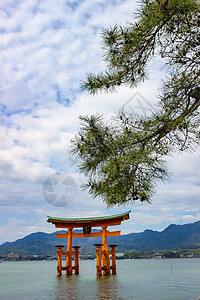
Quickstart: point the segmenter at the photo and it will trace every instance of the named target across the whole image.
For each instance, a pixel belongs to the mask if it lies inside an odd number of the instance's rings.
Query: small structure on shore
[[[111,226],[120,225],[122,221],[129,219],[129,215],[130,211],[124,213],[115,215],[101,217],[83,218],[60,218],[52,217],[48,216],[47,222],[54,224],[56,228],[67,228],[68,230],[65,234],[57,233],[55,238],[68,238],[67,247],[67,251],[63,251],[62,248],[65,246],[59,245],[56,246],[58,250],[57,251],[58,260],[57,271],[57,275],[62,275],[62,270],[66,270],[66,275],[70,275],[74,272],[75,274],[79,274],[79,246],[72,247],[72,238],[89,237],[102,237],[102,244],[93,244],[96,248],[97,270],[97,275],[106,274],[111,274],[112,269],[112,274],[116,274],[116,259],[115,250],[117,245],[109,245],[111,248],[110,252],[107,243],[107,236],[119,236],[122,231],[114,231],[110,232],[106,227]],[[73,228],[83,228],[83,233],[77,233],[73,232]],[[62,266],[62,255],[66,255],[66,267]],[[93,227],[100,227],[103,229],[98,232],[91,232]],[[110,260],[109,255],[112,254],[112,265],[110,265]],[[74,266],[72,266],[72,256],[74,256]],[[71,251],[73,247],[74,251]]]

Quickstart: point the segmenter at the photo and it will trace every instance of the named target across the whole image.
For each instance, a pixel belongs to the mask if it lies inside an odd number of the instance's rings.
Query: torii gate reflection
[[[56,234],[56,238],[68,238],[67,247],[67,251],[62,251],[63,245],[57,245],[57,252],[58,260],[57,271],[57,275],[62,275],[62,270],[66,270],[66,275],[70,275],[74,272],[75,274],[79,274],[79,248],[81,247],[76,246],[72,247],[72,238],[89,237],[102,237],[102,244],[93,244],[96,246],[97,268],[97,275],[101,275],[103,270],[103,274],[110,274],[112,269],[112,274],[116,274],[116,264],[115,251],[116,245],[109,245],[111,248],[110,252],[107,243],[107,236],[119,236],[122,231],[114,231],[110,232],[106,227],[111,226],[120,225],[122,221],[129,219],[129,215],[130,211],[124,213],[115,215],[101,217],[83,218],[60,218],[52,217],[48,216],[47,222],[54,224],[56,228],[67,228],[69,231],[63,234],[59,233]],[[73,232],[73,228],[83,228],[83,233],[77,233]],[[66,267],[62,267],[62,255],[66,255]],[[100,227],[103,229],[98,232],[91,232],[92,227]],[[112,254],[112,264],[110,267],[110,260],[109,255]],[[74,266],[72,266],[72,256],[74,256]],[[74,251],[71,251],[73,247]]]

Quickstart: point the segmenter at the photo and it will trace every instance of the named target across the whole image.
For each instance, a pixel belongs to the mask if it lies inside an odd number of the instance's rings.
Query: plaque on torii
[[[79,246],[73,247],[72,246],[72,238],[89,237],[102,237],[102,244],[95,244],[96,249],[97,261],[97,275],[106,274],[111,274],[112,269],[112,274],[116,274],[116,266],[115,251],[116,245],[110,245],[111,249],[109,252],[107,241],[107,236],[119,236],[122,231],[109,231],[106,227],[111,226],[120,225],[122,221],[129,219],[129,215],[130,211],[124,213],[120,214],[100,217],[82,218],[60,218],[52,217],[48,216],[47,222],[54,224],[56,228],[66,228],[69,230],[65,233],[57,233],[56,238],[68,238],[67,247],[67,251],[63,251],[62,248],[65,247],[61,245],[57,245],[57,254],[58,258],[57,275],[62,275],[62,270],[66,270],[66,275],[71,275],[74,269],[75,274],[79,274]],[[77,233],[73,232],[73,228],[83,228],[83,233]],[[62,255],[66,255],[66,265],[64,268],[62,265]],[[102,230],[98,232],[91,232],[91,229],[95,227],[101,227]],[[75,265],[72,267],[72,256],[74,256]],[[110,265],[110,260],[109,255],[112,254],[112,265]],[[73,252],[72,248],[75,250]]]

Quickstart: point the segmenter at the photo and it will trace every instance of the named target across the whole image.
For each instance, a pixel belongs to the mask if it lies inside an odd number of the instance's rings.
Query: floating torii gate
[[[96,246],[97,268],[97,275],[101,275],[103,270],[103,274],[110,274],[110,270],[112,270],[112,274],[116,274],[116,264],[115,251],[116,245],[108,245],[112,248],[109,252],[107,241],[107,236],[119,236],[122,231],[114,231],[110,232],[107,228],[109,226],[120,225],[122,221],[129,219],[129,215],[130,211],[120,214],[100,217],[84,218],[60,218],[52,217],[48,216],[47,222],[54,224],[56,228],[66,228],[69,230],[65,233],[57,233],[56,238],[68,238],[67,247],[67,251],[62,251],[63,245],[57,245],[57,252],[58,260],[57,271],[57,275],[62,275],[62,270],[66,270],[66,275],[71,275],[74,269],[75,274],[79,274],[79,246],[72,247],[72,238],[89,237],[102,237],[102,244],[93,244]],[[73,228],[83,228],[83,233],[77,233],[73,232]],[[66,267],[62,267],[62,255],[66,255]],[[100,227],[103,229],[98,232],[91,232],[92,227]],[[110,266],[109,254],[113,255],[112,256],[112,265]],[[75,266],[72,266],[72,258],[73,254],[75,257],[74,262]],[[74,248],[74,251],[71,249]]]

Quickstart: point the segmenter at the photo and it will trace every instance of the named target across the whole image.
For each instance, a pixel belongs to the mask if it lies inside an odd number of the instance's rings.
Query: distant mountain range
[[[151,230],[146,230],[140,233],[132,233],[115,237],[108,237],[108,244],[118,244],[117,252],[122,252],[130,250],[143,251],[162,250],[195,249],[200,248],[200,221],[191,224],[179,225],[171,224],[164,230],[160,232]],[[21,239],[16,240],[15,242],[7,242],[1,245],[0,246],[0,255],[5,255],[12,252],[22,255],[32,255],[55,254],[57,249],[54,246],[58,244],[66,245],[67,239],[56,239],[56,232],[50,234],[41,232],[33,233]],[[95,247],[92,245],[96,243],[101,243],[101,238],[90,238],[86,237],[84,238],[77,238],[73,239],[73,245],[77,245],[81,246],[81,252],[87,254],[95,252]],[[77,230],[74,232],[82,232],[81,230]],[[62,233],[67,231],[58,231]]]

